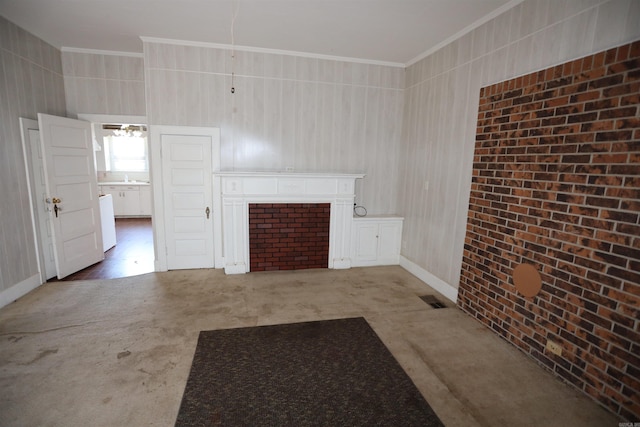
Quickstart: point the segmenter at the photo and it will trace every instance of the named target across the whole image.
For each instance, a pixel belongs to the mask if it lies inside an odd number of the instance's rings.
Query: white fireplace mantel
[[[249,203],[331,203],[330,221],[329,268],[344,269],[351,267],[350,250],[350,241],[355,195],[355,179],[364,178],[363,174],[280,172],[233,171],[222,171],[213,174],[219,179],[222,202],[222,229],[224,248],[224,266],[226,274],[242,274],[249,271],[249,226],[248,207]]]

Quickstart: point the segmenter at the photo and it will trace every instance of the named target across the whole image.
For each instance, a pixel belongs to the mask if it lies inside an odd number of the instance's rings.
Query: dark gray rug
[[[177,420],[176,426],[437,426],[443,425],[407,375],[363,317],[335,320],[209,331],[201,331]]]

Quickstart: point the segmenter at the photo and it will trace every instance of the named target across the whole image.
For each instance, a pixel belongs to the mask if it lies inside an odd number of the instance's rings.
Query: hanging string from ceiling
[[[231,49],[232,47],[231,56],[232,61],[231,66],[231,93],[234,94],[235,92],[235,22],[238,14],[239,8],[239,1],[235,0],[233,10],[231,24]]]

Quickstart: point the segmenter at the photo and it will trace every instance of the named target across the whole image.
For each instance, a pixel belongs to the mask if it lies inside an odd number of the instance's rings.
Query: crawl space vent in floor
[[[431,306],[436,309],[444,308],[448,307],[445,304],[440,301],[433,295],[425,295],[419,297],[425,302]]]

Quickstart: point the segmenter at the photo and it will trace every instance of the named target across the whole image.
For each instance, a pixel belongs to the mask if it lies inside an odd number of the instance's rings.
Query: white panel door
[[[213,206],[213,188],[212,169],[214,141],[211,136],[205,135],[173,134],[164,133],[160,135],[161,140],[165,233],[167,253],[167,269],[212,268],[214,265]]]
[[[46,178],[47,197],[50,202],[50,217],[53,231],[54,251],[58,278],[64,277],[104,259],[96,177],[94,165],[90,123],[72,119],[42,114],[38,114],[41,142],[44,155],[44,166]]]

